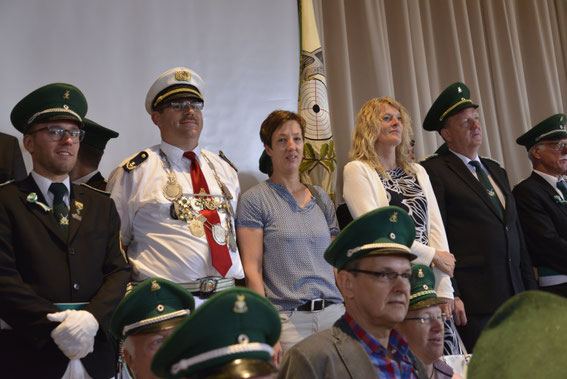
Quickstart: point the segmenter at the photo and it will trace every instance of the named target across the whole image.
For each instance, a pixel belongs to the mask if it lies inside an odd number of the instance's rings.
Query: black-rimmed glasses
[[[399,277],[409,282],[412,273],[408,272],[400,273],[392,271],[376,271],[357,269],[347,269],[348,272],[362,273],[364,274],[371,275],[377,278],[381,281],[387,282],[385,281],[393,282]]]
[[[64,137],[67,132],[68,136],[75,142],[79,142],[83,140],[85,131],[81,129],[65,129],[60,127],[56,125],[52,125],[46,127],[35,130],[27,134],[31,135],[38,132],[46,130],[48,135],[51,140],[56,142],[61,141]]]

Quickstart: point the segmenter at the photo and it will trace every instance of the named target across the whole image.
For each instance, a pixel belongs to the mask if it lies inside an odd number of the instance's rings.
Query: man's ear
[[[151,118],[154,124],[159,127],[159,120],[161,116],[161,113],[158,111],[153,111],[151,114]]]
[[[353,274],[343,269],[343,270],[337,272],[336,277],[337,282],[337,286],[344,298],[352,298],[354,295],[354,282],[355,278]]]
[[[531,155],[536,159],[541,159],[540,147],[536,145],[530,149],[530,151]]]
[[[26,150],[31,154],[33,153],[34,147],[34,141],[33,136],[29,134],[25,134],[23,138],[23,145]]]
[[[447,127],[443,127],[439,132],[443,139],[447,142],[448,142],[448,137],[450,134]]]

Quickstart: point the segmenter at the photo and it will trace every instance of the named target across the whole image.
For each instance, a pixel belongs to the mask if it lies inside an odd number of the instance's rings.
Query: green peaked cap
[[[536,125],[519,137],[517,138],[516,143],[525,147],[529,151],[531,147],[542,141],[549,140],[553,140],[567,138],[567,132],[566,128],[567,118],[566,114],[559,113],[547,118]]]
[[[272,346],[278,341],[281,330],[281,323],[279,314],[269,300],[253,291],[242,287],[236,287],[214,295],[181,324],[163,344],[154,356],[151,365],[151,369],[157,377],[168,378],[177,378],[187,376],[199,371],[229,363],[237,359],[246,359],[253,358],[265,361],[270,361],[272,353]]]
[[[53,83],[37,89],[26,96],[16,104],[11,113],[10,117],[12,123],[16,129],[25,134],[33,124],[46,121],[52,119],[68,119],[77,121],[81,124],[88,108],[86,99],[81,91],[76,87],[72,85],[64,83]]]
[[[84,125],[85,135],[82,143],[93,147],[100,150],[104,150],[107,143],[110,139],[118,137],[119,133],[105,127],[89,119],[85,118],[84,121]]]
[[[423,129],[429,131],[439,131],[442,129],[444,121],[449,117],[463,109],[471,107],[477,108],[479,105],[474,104],[470,98],[470,90],[463,82],[455,82],[445,89],[437,98],[429,110],[423,122]]]
[[[567,341],[567,300],[563,297],[543,291],[524,291],[510,298],[496,311],[482,332],[475,346],[466,377],[470,379],[493,378],[505,379],[510,378],[567,378],[567,366],[560,363],[565,357],[565,341]]]
[[[412,273],[410,280],[411,289],[409,306],[409,310],[416,310],[429,307],[433,305],[442,304],[446,302],[438,298],[435,289],[435,276],[433,270],[428,266],[420,264],[413,265],[411,269]]]
[[[112,334],[117,340],[124,339],[130,334],[148,333],[170,328],[178,324],[194,310],[195,304],[193,296],[184,288],[168,280],[161,278],[150,278],[145,280],[131,290],[121,301],[115,310],[111,319],[110,330]]]
[[[371,211],[353,220],[336,236],[324,253],[325,260],[333,266],[340,270],[350,261],[369,255],[403,255],[412,260],[417,257],[409,251],[415,239],[415,226],[410,216],[401,208],[394,206],[388,206]]]

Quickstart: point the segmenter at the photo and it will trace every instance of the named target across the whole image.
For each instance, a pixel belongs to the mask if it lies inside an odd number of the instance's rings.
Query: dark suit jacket
[[[556,199],[559,195],[549,183],[539,175],[533,172],[531,176],[520,183],[513,190],[527,246],[534,266],[551,268],[567,276],[567,204],[560,204]]]
[[[124,295],[130,269],[119,247],[119,218],[113,201],[108,197],[84,186],[72,185],[69,218],[69,231],[67,239],[63,236],[51,211],[46,211],[38,204],[26,200],[31,192],[37,193],[38,200],[45,204],[43,197],[33,178],[29,176],[24,181],[12,183],[0,188],[0,318],[9,324],[14,330],[0,330],[0,370],[2,378],[23,377],[61,378],[69,361],[56,346],[49,333],[60,323],[47,321],[46,314],[60,311],[53,303],[68,302],[90,302],[85,309],[94,315],[99,324],[93,352],[81,360],[92,378],[107,378],[114,375],[116,353],[108,329],[110,318],[115,307]]]
[[[464,301],[467,313],[476,314],[491,314],[508,298],[527,289],[537,289],[537,287],[524,240],[514,201],[505,170],[497,163],[489,159],[481,158],[483,164],[501,190],[506,200],[504,219],[500,218],[484,188],[459,158],[452,152],[448,152],[421,162],[427,171],[434,189],[445,226],[450,250],[456,256],[455,278],[454,282],[455,294]]]
[[[7,134],[0,133],[0,183],[13,179],[18,180],[23,180],[27,175],[25,166],[17,138]]]
[[[85,183],[89,185],[90,186],[96,188],[103,191],[106,191],[107,180],[104,178],[100,172],[98,172]]]
[[[294,378],[337,378],[364,379],[377,377],[375,369],[368,355],[348,324],[342,316],[331,328],[311,336],[295,345],[286,352],[278,374],[279,379]],[[408,350],[409,358],[413,365],[417,378],[427,378],[423,364]]]

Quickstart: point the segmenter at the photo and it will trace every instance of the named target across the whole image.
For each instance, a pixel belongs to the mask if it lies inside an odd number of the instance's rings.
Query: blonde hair
[[[413,136],[413,130],[411,126],[411,119],[405,107],[392,98],[385,96],[378,98],[374,98],[366,102],[362,107],[357,115],[355,122],[355,128],[352,138],[352,148],[350,154],[351,159],[361,161],[366,163],[377,170],[380,175],[389,179],[389,177],[378,156],[374,147],[380,133],[382,126],[382,118],[387,104],[397,109],[401,115],[403,128],[402,133],[402,141],[395,149],[396,162],[406,174],[411,175],[415,173],[410,164],[412,160],[409,154],[410,147]]]

